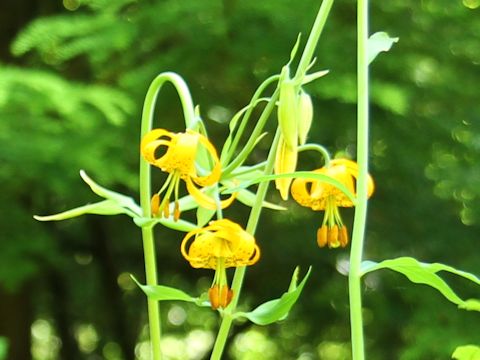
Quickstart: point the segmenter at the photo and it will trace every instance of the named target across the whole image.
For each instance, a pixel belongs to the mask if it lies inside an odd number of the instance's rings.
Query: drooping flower
[[[252,265],[257,262],[260,256],[260,250],[253,236],[247,232],[239,225],[227,219],[220,219],[222,220],[211,221],[208,226],[189,232],[184,238],[181,244],[181,252],[184,257],[190,264],[193,268],[198,268],[215,269],[215,274],[213,283],[209,291],[210,303],[214,309],[221,308],[225,308],[230,302],[233,296],[233,292],[228,286],[226,274],[226,268]]]
[[[184,133],[175,133],[162,129],[154,129],[146,134],[141,141],[141,153],[145,160],[165,172],[169,173],[168,177],[162,188],[152,198],[151,204],[153,216],[170,216],[169,203],[173,192],[174,194],[174,220],[179,219],[180,211],[178,199],[180,180],[184,180],[188,191],[200,206],[209,209],[217,209],[217,201],[202,192],[196,185],[203,187],[211,186],[219,181],[221,173],[221,165],[215,148],[206,137],[189,129]],[[208,154],[212,164],[212,169],[206,175],[200,176],[196,159],[199,148],[203,148]],[[223,208],[229,206],[235,197],[231,197],[218,203]],[[159,154],[163,148],[167,149],[163,154]]]
[[[325,211],[325,213],[322,225],[317,232],[317,242],[320,247],[324,247],[326,245],[331,248],[344,247],[348,244],[349,239],[347,229],[340,216],[339,207],[353,207],[354,204],[351,199],[335,186],[315,179],[302,178],[298,178],[293,181],[291,188],[292,197],[301,205],[310,208],[316,211]],[[313,173],[324,174],[342,183],[352,194],[356,195],[356,182],[358,175],[358,164],[353,161],[345,159],[336,159],[331,161],[328,166],[313,171]],[[368,174],[367,185],[367,194],[369,198],[374,190],[374,183],[372,177]]]

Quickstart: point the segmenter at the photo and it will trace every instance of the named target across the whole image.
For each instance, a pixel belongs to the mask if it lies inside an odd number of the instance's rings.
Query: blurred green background
[[[227,134],[227,120],[246,103],[262,80],[280,71],[299,32],[308,34],[320,1],[252,0],[63,0],[3,0],[0,4],[0,180],[0,357],[7,342],[10,360],[148,359],[145,298],[129,279],[130,272],[143,280],[143,264],[140,231],[128,218],[91,216],[57,223],[35,223],[32,214],[49,214],[97,200],[77,174],[82,168],[99,183],[137,198],[139,126],[143,97],[151,80],[161,71],[178,71],[189,85],[215,144],[220,145]],[[376,260],[409,255],[428,262],[442,262],[479,274],[480,168],[480,0],[395,0],[371,2],[371,32],[384,31],[401,39],[388,54],[380,56],[371,67],[372,86],[371,171],[378,187],[370,203],[365,258]],[[242,304],[246,309],[282,294],[296,265],[314,270],[301,298],[287,320],[266,328],[245,323],[237,324],[229,340],[225,359],[349,360],[349,324],[346,268],[348,250],[318,249],[314,236],[323,216],[288,201],[289,212],[264,211],[256,238],[262,248],[262,260],[248,270]],[[365,324],[368,359],[432,360],[449,358],[456,346],[470,343],[480,345],[479,314],[460,311],[431,288],[410,284],[403,276],[386,271],[367,275],[364,288]],[[317,50],[316,70],[329,69],[331,74],[305,87],[315,102],[315,119],[309,140],[323,144],[332,152],[355,156],[355,45],[355,1],[336,0]],[[164,303],[163,307],[166,359],[203,359],[207,357],[219,322],[215,312],[178,303]],[[191,269],[178,252],[182,234],[160,228],[156,229],[160,281],[198,295],[208,287],[214,272]],[[156,125],[179,131],[183,126],[179,104],[171,88],[161,92]],[[447,279],[463,298],[479,297],[479,289],[453,277]],[[244,222],[249,210],[240,204],[228,209],[227,215]],[[311,155],[301,155],[300,169],[319,162]],[[264,158],[268,141],[261,142],[255,159]],[[350,225],[353,211],[343,211],[344,220]],[[278,194],[271,192],[270,201],[280,202]]]

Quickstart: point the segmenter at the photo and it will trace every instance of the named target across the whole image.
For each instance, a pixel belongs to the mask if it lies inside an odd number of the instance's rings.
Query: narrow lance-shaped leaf
[[[480,312],[480,300],[476,299],[468,299],[461,304],[460,303],[459,308],[464,310],[471,311],[476,311]]]
[[[280,297],[280,298],[269,301],[260,305],[250,312],[239,312],[233,315],[236,318],[246,318],[258,325],[266,325],[285,319],[288,315],[291,309],[298,299],[311,272],[311,267],[305,276],[297,287],[298,271],[298,267],[294,272],[290,283],[289,290]]]
[[[246,205],[250,207],[253,207],[256,197],[256,195],[252,192],[246,189],[240,189],[237,193],[237,200]],[[278,210],[282,211],[287,210],[287,208],[270,202],[264,201],[262,203],[262,207],[274,210]]]
[[[270,98],[259,98],[255,102],[248,105],[238,111],[233,117],[229,123],[229,134],[223,146],[220,158],[222,165],[226,165],[224,163],[225,156],[231,151],[230,149],[233,139],[233,134],[237,128],[238,122],[243,115],[249,110],[257,106],[260,102],[264,101],[268,102]]]
[[[137,215],[141,215],[142,213],[140,206],[138,206],[132,198],[105,188],[101,186],[95,182],[88,176],[84,170],[80,170],[80,175],[84,181],[88,184],[94,193],[106,199],[112,200],[116,202],[121,206],[126,208],[130,210]]]
[[[302,85],[309,83],[315,80],[328,74],[329,72],[329,70],[322,70],[309,74],[305,75],[305,76],[302,81]]]
[[[171,229],[184,232],[188,232],[193,230],[197,228],[196,225],[187,221],[180,219],[176,221],[172,218],[155,218],[139,217],[135,217],[133,220],[136,225],[140,227],[146,227],[153,226],[158,223],[162,225]]]
[[[480,285],[480,279],[473,274],[453,268],[453,267],[439,263],[423,263],[411,257],[400,257],[400,258],[385,260],[379,263],[368,261],[362,262],[362,275],[377,270],[385,268],[390,269],[403,274],[411,281],[415,283],[424,284],[432,287],[439,291],[442,295],[462,309],[480,311],[479,300],[471,299],[466,301],[460,298],[441,277],[436,274],[437,272],[444,271],[452,273],[462,277]]]
[[[200,306],[210,306],[208,302],[204,301],[202,297],[193,297],[189,295],[183,291],[175,288],[162,285],[144,285],[139,282],[132,274],[131,277],[140,288],[146,295],[150,299],[158,301],[164,301],[168,300],[173,301],[180,301],[191,302],[195,303]]]
[[[115,215],[119,214],[128,213],[124,208],[118,205],[118,203],[112,200],[104,200],[97,203],[89,204],[69,210],[59,213],[51,215],[45,216],[41,216],[35,215],[34,218],[39,221],[58,221],[72,218],[80,216],[86,214],[109,215]]]
[[[282,174],[270,175],[266,175],[260,176],[255,179],[248,181],[243,182],[236,187],[230,188],[222,192],[225,194],[236,192],[242,189],[247,188],[252,185],[266,181],[269,181],[281,178],[307,178],[322,181],[336,187],[341,191],[356,205],[356,198],[352,192],[348,190],[346,186],[337,180],[333,178],[323,174],[306,171],[297,171],[297,172]]]

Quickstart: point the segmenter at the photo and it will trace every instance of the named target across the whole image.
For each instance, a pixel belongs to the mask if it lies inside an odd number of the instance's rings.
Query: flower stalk
[[[163,73],[154,79],[149,88],[146,95],[142,114],[141,131],[141,140],[150,131],[152,130],[155,102],[159,92],[166,81],[171,82],[175,87],[180,97],[184,113],[185,120],[187,127],[194,124],[195,119],[193,102],[190,95],[188,88],[181,77],[173,73]],[[153,226],[146,226],[142,228],[142,236],[144,253],[146,277],[146,284],[154,286],[158,284],[157,276],[156,255],[154,243]],[[152,353],[152,360],[159,360],[162,358],[161,345],[161,324],[159,306],[159,301],[149,298],[147,299],[148,305],[149,331]],[[151,217],[151,184],[150,167],[149,163],[140,158],[140,203],[144,217]]]
[[[211,356],[210,360],[220,360],[223,352],[233,319],[231,314],[234,313],[240,294],[246,270],[245,266],[236,268],[232,284],[232,290],[236,294],[229,306],[225,309],[224,314]],[[308,69],[313,57],[314,52],[334,0],[324,0],[321,5],[300,60],[294,79],[301,82]],[[268,188],[269,182],[264,182],[259,185],[254,206],[252,207],[246,229],[247,232],[254,235],[260,216],[263,202]],[[281,135],[278,127],[270,150],[265,168],[264,175],[272,174],[276,156],[276,151]],[[265,122],[271,114],[279,97],[279,91],[277,88],[261,115],[257,125]]]

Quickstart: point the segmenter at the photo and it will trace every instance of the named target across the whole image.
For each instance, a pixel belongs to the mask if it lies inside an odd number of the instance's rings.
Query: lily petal
[[[214,198],[207,195],[197,188],[191,178],[184,179],[185,180],[189,194],[194,198],[199,205],[207,209],[212,210],[217,210],[217,203]],[[223,209],[231,205],[236,197],[236,193],[233,193],[229,198],[220,201],[220,208]]]

